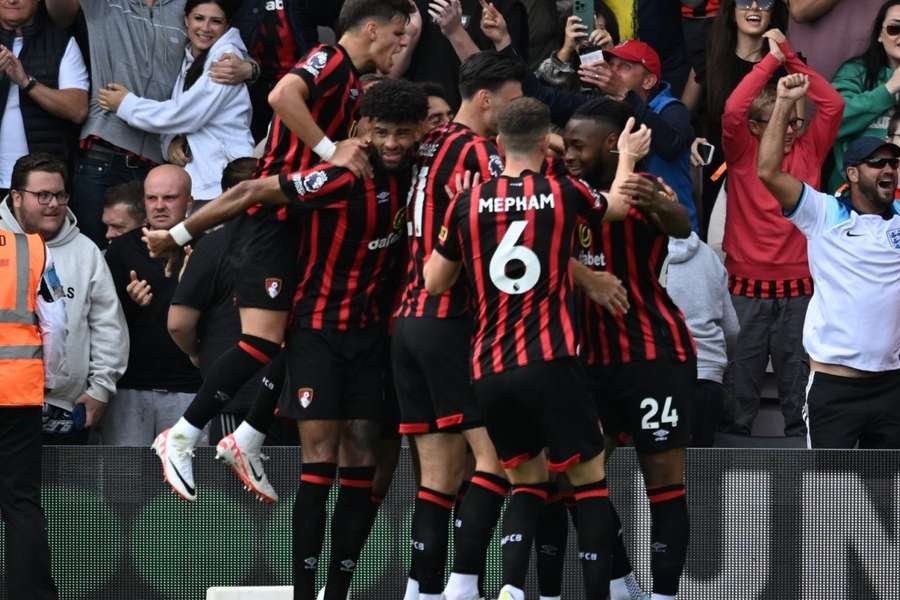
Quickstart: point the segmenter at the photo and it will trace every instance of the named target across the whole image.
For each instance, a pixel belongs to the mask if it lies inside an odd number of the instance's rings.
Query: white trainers
[[[501,589],[498,596],[497,600],[520,600],[522,597],[521,591],[511,585],[504,585]]]
[[[278,495],[268,480],[262,464],[264,456],[256,450],[250,449],[242,449],[237,442],[233,434],[225,436],[217,445],[216,459],[225,462],[244,485],[245,489],[255,494],[261,502],[272,503],[278,501]]]
[[[164,479],[180,497],[189,501],[196,501],[196,491],[192,470],[193,446],[185,435],[171,434],[172,429],[166,429],[157,436],[151,447],[160,459],[162,466]]]

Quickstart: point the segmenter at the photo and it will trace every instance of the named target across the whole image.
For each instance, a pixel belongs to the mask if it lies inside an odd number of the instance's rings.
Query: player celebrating
[[[627,433],[634,439],[651,505],[651,570],[655,600],[675,598],[686,554],[689,527],[684,485],[684,449],[690,442],[690,411],[696,377],[696,358],[692,339],[682,314],[657,280],[667,253],[669,236],[686,238],[691,232],[687,210],[652,178],[632,174],[620,188],[628,196],[630,206],[624,221],[604,224],[599,236],[586,225],[580,225],[577,237],[579,268],[574,269],[575,279],[589,278],[594,271],[609,271],[625,284],[631,310],[613,312],[583,296],[581,317],[581,348],[610,453],[615,447],[619,433]],[[570,173],[601,189],[611,189],[617,159],[611,152],[629,112],[623,104],[602,98],[583,105],[572,117],[563,133],[566,145],[565,162]],[[613,509],[614,524],[619,533],[614,547],[611,600],[629,600],[639,590],[622,543],[620,522]]]
[[[310,166],[320,159],[348,168],[357,175],[371,174],[364,142],[347,139],[363,92],[358,73],[371,69],[389,70],[393,57],[405,45],[405,25],[412,10],[408,0],[347,0],[338,19],[343,35],[336,46],[317,45],[268,95],[275,112],[263,158],[259,162],[256,177],[290,173]],[[242,333],[238,343],[212,366],[194,401],[176,425],[160,434],[152,446],[162,461],[165,480],[185,499],[196,500],[191,460],[193,448],[203,428],[243,383],[274,357],[280,350],[297,280],[295,262],[300,226],[286,208],[252,205],[236,228],[234,264]],[[275,501],[278,497],[265,476],[259,453],[275,407],[255,407],[235,433],[221,440],[217,454],[226,460],[248,487],[266,501]],[[146,232],[152,255],[161,255],[206,229],[192,217],[163,233]],[[280,375],[270,372],[270,379]]]
[[[584,375],[576,356],[574,292],[569,273],[573,236],[579,215],[598,228],[603,220],[623,218],[627,207],[618,192],[606,197],[574,178],[539,175],[547,151],[550,126],[549,108],[535,99],[525,98],[514,101],[500,114],[498,144],[505,153],[506,166],[502,176],[461,194],[448,209],[438,244],[425,269],[426,289],[438,295],[453,285],[463,264],[477,307],[476,326],[472,341],[471,370],[476,394],[489,433],[512,485],[512,499],[503,520],[503,585],[500,600],[524,600],[523,590],[534,530],[548,495],[549,471],[566,472],[575,489],[578,537],[587,598],[603,598],[607,596],[610,535],[610,507],[603,465],[603,439]],[[620,138],[620,182],[649,148],[650,133],[645,127],[633,134],[631,120]]]
[[[475,472],[456,519],[454,567],[447,590],[447,600],[478,599],[477,577],[484,563],[486,551],[508,487],[472,396],[467,364],[470,334],[467,291],[463,285],[454,286],[438,298],[430,297],[424,287],[423,266],[435,243],[449,199],[445,187],[466,170],[477,174],[484,180],[500,174],[503,165],[495,146],[485,138],[496,134],[497,113],[510,101],[522,95],[521,82],[525,74],[524,66],[493,51],[473,55],[460,68],[460,88],[463,101],[453,123],[430,132],[421,142],[415,166],[413,190],[408,201],[407,216],[410,258],[406,286],[398,313],[391,345],[394,377],[401,408],[400,432],[413,437],[420,463],[421,477],[413,520],[413,558],[406,598],[440,599],[447,548],[449,514],[463,478],[467,441],[475,457]]]

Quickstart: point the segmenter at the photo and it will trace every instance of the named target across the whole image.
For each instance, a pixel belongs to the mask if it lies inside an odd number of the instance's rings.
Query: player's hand
[[[637,161],[646,156],[649,152],[651,140],[651,130],[643,124],[639,128],[635,130],[636,120],[630,116],[627,122],[625,128],[619,136],[617,144],[617,149],[619,153],[629,156]]]
[[[551,132],[548,137],[548,156],[557,157],[563,156],[565,152],[565,143],[563,137],[556,133]]]
[[[462,10],[460,0],[430,0],[428,6],[428,12],[434,22],[445,36],[449,36],[463,29],[462,20]]]
[[[631,174],[623,182],[620,189],[622,193],[626,195],[628,204],[647,214],[656,213],[665,203],[672,202],[674,194],[670,195],[660,179],[652,179],[641,175]]]
[[[588,280],[581,287],[592,301],[602,307],[613,315],[623,315],[629,310],[630,306],[627,295],[627,291],[618,278],[614,275],[605,271],[592,271]]]
[[[373,174],[372,168],[368,156],[368,141],[356,138],[340,141],[336,145],[336,150],[334,154],[328,162],[335,165],[347,168],[358,177],[372,178]]]
[[[786,39],[785,35],[776,27],[765,32],[762,36],[768,40],[769,52],[783,64],[786,59],[784,53],[780,50],[779,44],[784,43]]]
[[[462,172],[457,172],[453,181],[447,183],[444,187],[445,192],[449,198],[453,198],[457,195],[461,193],[469,190],[476,186],[480,183],[480,173],[473,173],[467,170]]]
[[[98,103],[103,110],[115,113],[124,99],[130,92],[124,85],[116,83],[110,83],[103,87],[98,89],[97,96]]]
[[[505,18],[495,6],[485,0],[480,0],[482,11],[482,16],[480,26],[483,33],[494,45],[498,50],[506,47],[511,44],[511,38]]]
[[[189,163],[192,159],[186,150],[187,140],[184,135],[178,135],[173,139],[168,148],[167,155],[168,162],[183,167]]]
[[[139,306],[144,307],[148,306],[152,300],[152,294],[151,287],[146,280],[139,280],[135,271],[131,269],[130,274],[130,281],[126,288],[126,291],[131,299]]]
[[[85,428],[93,427],[99,424],[103,417],[107,407],[107,403],[97,400],[86,393],[82,393],[74,404],[85,404]]]
[[[782,100],[795,101],[805,96],[809,88],[810,83],[809,78],[806,74],[795,73],[786,76],[779,79],[777,86],[777,98]]]
[[[580,66],[578,72],[579,77],[584,84],[594,87],[616,100],[623,100],[628,91],[623,81],[609,66],[610,65],[602,60],[594,63]]]
[[[178,247],[168,230],[163,229],[155,230],[151,230],[146,227],[142,228],[142,241],[147,245],[149,252],[151,258],[160,258],[169,254],[178,249]]]
[[[699,148],[700,144],[708,143],[708,139],[699,137],[694,139],[691,146],[690,155],[690,159],[692,166],[697,167],[705,166],[704,165],[703,159],[699,153]]]
[[[221,58],[210,65],[209,72],[209,79],[214,82],[225,85],[236,85],[241,84],[252,78],[252,64],[233,53],[227,52],[222,54]]]

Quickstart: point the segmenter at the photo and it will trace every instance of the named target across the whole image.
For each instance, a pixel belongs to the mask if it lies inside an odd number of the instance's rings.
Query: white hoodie
[[[169,145],[175,136],[185,133],[193,159],[184,167],[192,179],[192,196],[198,200],[211,200],[221,194],[221,176],[226,165],[232,160],[253,155],[254,146],[250,128],[252,108],[246,85],[227,85],[215,83],[208,78],[209,67],[226,52],[245,57],[247,50],[237,29],[231,28],[211,46],[204,64],[204,72],[187,91],[183,90],[186,73],[194,61],[188,45],[179,76],[175,83],[171,100],[159,101],[141,98],[129,92],[117,109],[117,115],[131,126],[144,131],[161,134],[162,154],[167,157]]]
[[[83,392],[98,400],[107,403],[116,390],[116,383],[123,374],[127,365],[129,349],[129,337],[127,327],[110,272],[101,252],[91,240],[79,232],[74,214],[67,209],[67,216],[58,234],[46,244],[51,253],[64,294],[68,333],[66,345],[66,357],[68,376],[45,394],[45,402],[71,411],[75,402]],[[19,233],[22,229],[12,212],[8,202],[0,202],[0,227]]]

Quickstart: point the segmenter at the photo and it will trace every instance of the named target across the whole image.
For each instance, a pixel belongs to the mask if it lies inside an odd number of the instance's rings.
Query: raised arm
[[[462,10],[460,0],[430,0],[428,12],[430,16],[450,43],[461,63],[480,50],[462,25]]]
[[[800,199],[803,188],[802,181],[781,170],[784,157],[784,141],[787,125],[792,115],[795,103],[805,96],[810,85],[808,76],[804,74],[792,74],[780,79],[778,83],[776,101],[771,116],[760,143],[757,162],[757,175],[771,194],[776,198],[786,213],[792,212]]]
[[[389,76],[395,79],[402,78],[409,68],[412,58],[420,40],[423,28],[422,17],[414,0],[409,0],[413,9],[406,27],[405,34],[408,38],[407,44],[398,54],[394,55]]]
[[[629,194],[623,188],[625,182],[634,171],[635,165],[649,152],[651,141],[651,131],[644,125],[634,131],[635,121],[634,117],[630,117],[617,142],[617,148],[619,155],[616,174],[609,193],[607,195],[608,207],[603,220],[610,221],[624,220],[629,208]]]
[[[785,57],[785,68],[790,73],[799,73],[807,75],[809,79],[809,86],[808,97],[815,104],[816,114],[806,135],[812,135],[822,160],[833,145],[841,126],[845,103],[841,96],[828,80],[802,61],[793,50],[788,41],[777,44]]]

